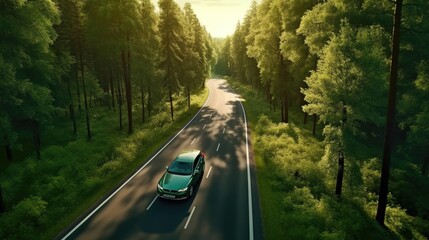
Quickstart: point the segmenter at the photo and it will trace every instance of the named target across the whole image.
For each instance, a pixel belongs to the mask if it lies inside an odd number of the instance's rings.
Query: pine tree
[[[242,26],[240,22],[238,22],[236,26],[236,29],[231,39],[231,43],[230,54],[232,62],[231,61],[232,70],[231,68],[233,77],[240,81],[241,82],[246,82],[245,65],[245,60],[247,56],[246,52],[245,37]]]
[[[196,44],[201,45],[204,43],[201,38],[201,27],[195,14],[192,9],[191,5],[187,2],[184,7],[184,23],[185,27],[183,55],[183,73],[180,81],[185,90],[185,94],[187,98],[187,102],[188,108],[190,108],[191,102],[191,93],[201,85],[196,82],[204,76],[200,73],[204,71],[204,55],[201,60]]]
[[[349,150],[348,139],[353,137],[354,133],[361,133],[365,123],[371,123],[381,127],[383,123],[382,111],[386,94],[386,81],[387,69],[384,42],[385,35],[382,29],[376,26],[366,28],[354,29],[349,23],[344,22],[338,35],[333,36],[321,55],[317,67],[306,80],[308,88],[302,89],[307,105],[302,108],[306,113],[320,115],[320,121],[327,125],[324,129],[325,141],[327,145],[325,153],[325,159],[334,159],[339,155],[339,162],[343,161]]]
[[[290,64],[288,60],[283,57],[280,50],[280,37],[283,31],[283,27],[281,11],[277,2],[272,0],[264,0],[259,6],[257,13],[257,17],[259,24],[254,24],[253,29],[249,30],[254,38],[253,45],[249,46],[246,53],[257,60],[262,83],[268,91],[268,98],[271,103],[271,98],[274,97],[274,100],[280,103],[281,107],[281,121],[288,122],[289,118],[288,116],[291,84],[293,79],[292,75],[288,74],[288,69]]]
[[[55,88],[54,94],[56,94],[56,102],[65,97],[64,104],[68,104],[70,118],[72,122],[74,135],[77,135],[77,128],[75,112],[74,90],[77,94],[78,102],[80,102],[80,87],[76,88],[74,83],[78,83],[78,76],[75,72],[77,68],[76,63],[78,58],[76,38],[82,30],[82,17],[81,2],[78,0],[58,0],[58,6],[61,13],[61,23],[55,28],[58,35],[55,44],[56,54],[63,63],[59,62],[58,66],[64,66],[63,72],[64,77],[59,81],[62,85]]]
[[[296,33],[299,27],[303,16],[307,11],[311,10],[316,3],[312,0],[294,0],[292,1],[278,1],[278,5],[281,10],[283,26],[283,31],[280,37],[280,47],[282,56],[289,62],[287,72],[294,77],[289,79],[290,80],[289,87],[289,92],[291,99],[304,105],[303,95],[299,94],[299,87],[306,87],[304,80],[309,74],[311,70],[314,70],[316,66],[316,58],[314,54],[310,54],[308,47],[305,43],[305,39],[303,35]],[[304,112],[304,123],[306,123],[308,114]]]
[[[141,33],[141,45],[136,46],[137,50],[136,54],[138,54],[136,63],[140,77],[139,81],[142,109],[142,120],[144,123],[146,116],[145,112],[146,100],[147,98],[148,113],[150,114],[152,108],[152,91],[157,88],[151,88],[152,85],[156,84],[156,77],[157,67],[159,63],[159,51],[160,41],[158,29],[158,19],[156,14],[154,5],[152,4],[150,0],[143,0],[142,2],[141,11],[142,25],[144,29]],[[147,96],[144,94],[147,93]]]
[[[38,127],[40,123],[49,119],[53,108],[53,100],[49,85],[60,75],[54,67],[55,57],[50,48],[56,37],[53,26],[59,23],[59,13],[53,1],[45,0],[32,2],[8,1],[2,1],[0,5],[1,12],[0,17],[0,51],[0,70],[2,78],[0,85],[0,91],[2,95],[0,102],[0,123],[0,130],[3,136],[0,140],[6,151],[6,155],[10,160],[12,156],[11,150],[16,142],[18,135],[11,125],[16,124],[31,128],[34,135],[34,141],[37,157],[40,158],[40,136]]]
[[[173,94],[179,91],[180,75],[183,72],[182,65],[184,57],[183,54],[184,44],[184,35],[183,16],[179,7],[173,0],[159,0],[160,15],[159,30],[161,34],[161,61],[160,66],[163,71],[163,81],[164,85],[167,90],[170,104],[170,109],[171,119],[174,120]]]
[[[379,196],[376,219],[379,224],[384,225],[386,207],[387,205],[388,185],[389,181],[391,156],[393,148],[393,144],[395,124],[396,104],[398,73],[399,53],[400,37],[400,33],[402,13],[402,0],[397,0],[395,3],[394,24],[392,38],[392,53],[390,70],[389,91],[386,122],[386,128],[384,144],[382,168],[381,173]]]
[[[256,59],[254,57],[250,57],[247,53],[247,48],[253,44],[255,36],[251,32],[253,27],[256,25],[257,17],[257,9],[258,5],[257,5],[256,1],[252,1],[252,4],[250,9],[247,13],[244,19],[242,27],[242,31],[245,38],[245,50],[244,61],[245,75],[246,81],[259,89],[260,87],[260,76],[258,67]]]

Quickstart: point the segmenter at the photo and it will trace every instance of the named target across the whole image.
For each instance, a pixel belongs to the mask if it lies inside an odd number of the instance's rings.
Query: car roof
[[[200,154],[200,150],[188,150],[190,151],[185,151],[178,155],[175,161],[185,162],[189,162],[193,163],[196,157]]]

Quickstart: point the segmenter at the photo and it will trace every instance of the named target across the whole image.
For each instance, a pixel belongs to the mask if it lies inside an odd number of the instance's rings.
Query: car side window
[[[194,161],[193,168],[194,169],[195,169],[199,162],[199,156],[197,156]]]

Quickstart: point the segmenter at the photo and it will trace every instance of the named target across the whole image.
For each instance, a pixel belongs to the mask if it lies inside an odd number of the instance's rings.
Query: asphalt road
[[[146,164],[133,176],[81,221],[76,224],[62,239],[143,239],[147,240],[170,239],[263,239],[259,201],[254,161],[251,147],[246,133],[247,125],[243,108],[240,102],[240,97],[233,92],[225,80],[210,80],[206,83],[210,91],[209,97],[205,105],[185,127],[162,148],[150,158]],[[205,153],[206,162],[204,175],[192,198],[181,201],[172,201],[158,198],[156,192],[157,182],[165,171],[165,167],[182,151],[187,149],[200,149]]]

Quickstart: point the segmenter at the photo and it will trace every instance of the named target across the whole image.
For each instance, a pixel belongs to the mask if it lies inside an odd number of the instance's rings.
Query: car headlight
[[[158,186],[157,186],[159,190],[163,190],[163,186],[162,188],[158,183]]]
[[[177,191],[179,192],[183,192],[187,191],[188,187],[186,187],[184,188]]]

